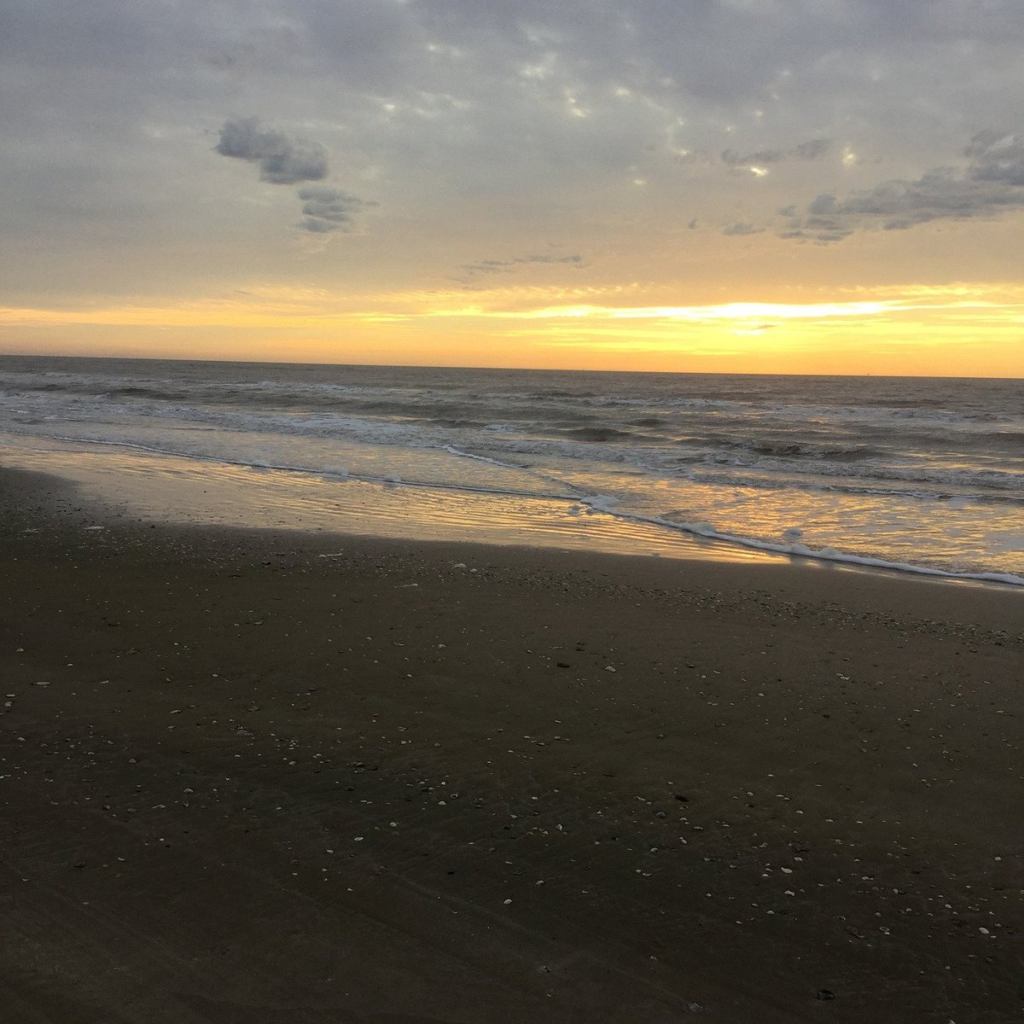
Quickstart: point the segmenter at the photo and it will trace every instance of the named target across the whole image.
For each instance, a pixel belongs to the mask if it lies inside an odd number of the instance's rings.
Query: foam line
[[[615,510],[600,497],[580,499],[581,503],[613,518],[663,527],[750,549],[817,560],[846,563],[890,571],[896,571],[945,579],[953,581],[960,580],[996,583],[1024,587],[1024,577],[1009,573],[986,572],[982,573],[959,572],[845,553],[829,547],[814,550],[800,543],[787,544],[771,542],[717,532],[708,523],[681,523],[658,517],[649,517]]]
[[[256,461],[236,460],[154,447],[132,442],[80,437],[69,437],[53,435],[54,440],[86,445],[94,445],[121,448],[185,460],[237,468],[270,471],[316,477],[329,476],[340,481],[349,479],[366,483],[498,496],[559,501],[579,501],[578,495],[562,493],[546,493],[534,491],[485,487],[467,484],[399,479],[391,475],[358,474],[346,471],[318,469]],[[34,445],[35,450],[47,450]]]
[[[503,468],[514,469],[523,469],[523,466],[504,462],[488,457],[474,454],[462,451],[451,445],[444,445],[443,450],[453,455],[486,463]]]
[[[776,543],[717,531],[707,523],[691,523],[672,521],[659,516],[645,516],[616,508],[617,498],[607,495],[582,496],[570,493],[546,493],[431,481],[397,480],[392,477],[352,474],[345,477],[336,472],[337,479],[350,479],[362,482],[428,490],[565,502],[582,505],[618,520],[653,526],[706,538],[734,546],[783,555],[862,566],[870,568],[908,573],[953,581],[962,580],[1024,587],[1024,577],[1013,573],[989,572],[958,572],[842,552],[832,547],[813,549],[799,543]],[[244,461],[174,451],[134,442],[75,437],[53,437],[59,441],[124,449],[203,463],[300,475],[322,477],[330,474],[321,469]],[[493,461],[456,450],[451,453],[486,462]]]

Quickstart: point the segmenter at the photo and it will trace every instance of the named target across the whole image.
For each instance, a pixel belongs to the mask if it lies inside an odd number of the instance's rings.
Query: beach
[[[1024,1024],[1024,0],[886,2],[297,0],[138,3],[0,0],[0,1024]]]
[[[642,558],[590,552],[163,522],[99,504],[58,478],[8,469],[0,473],[0,676],[0,833],[3,853],[1,998],[10,1022],[349,1022],[646,1021],[1011,1021],[1023,1008],[1020,854],[1022,595],[1020,590],[805,564]]]

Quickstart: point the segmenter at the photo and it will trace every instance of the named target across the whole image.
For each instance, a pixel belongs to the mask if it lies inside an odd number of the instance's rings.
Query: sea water
[[[1024,380],[623,373],[13,357],[0,357],[0,452],[116,454],[123,465],[153,466],[153,459],[182,460],[211,474],[221,469],[278,478],[277,500],[286,523],[288,501],[300,501],[299,480],[314,480],[345,504],[345,494],[365,493],[367,485],[389,489],[388,504],[414,523],[419,512],[493,515],[514,508],[520,540],[530,543],[530,526],[556,518],[564,537],[600,518],[603,535],[656,537],[703,536],[746,548],[1024,584]]]

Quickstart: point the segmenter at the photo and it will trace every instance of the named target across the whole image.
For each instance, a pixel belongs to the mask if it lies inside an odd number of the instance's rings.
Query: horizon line
[[[749,371],[672,370],[642,370],[538,367],[527,366],[469,365],[450,363],[421,364],[407,363],[340,362],[310,360],[246,360],[175,356],[86,355],[78,353],[0,353],[0,359],[58,359],[157,362],[204,363],[224,365],[265,366],[320,366],[341,368],[350,367],[425,370],[487,370],[513,372],[615,374],[756,377],[797,377],[955,380],[991,380],[1024,381],[1024,376],[1004,376],[945,374],[834,373]]]

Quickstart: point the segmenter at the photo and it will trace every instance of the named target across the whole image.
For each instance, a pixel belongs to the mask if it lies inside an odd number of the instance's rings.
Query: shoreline
[[[625,557],[772,564],[923,580],[1024,593],[1024,576],[998,571],[975,572],[947,570],[792,544],[764,542],[621,512],[578,501],[587,514],[566,518],[563,506],[575,503],[570,497],[545,499],[455,487],[447,489],[415,481],[367,479],[348,474],[333,481],[328,474],[284,466],[231,464],[189,458],[173,453],[105,442],[98,452],[86,443],[65,439],[70,446],[63,450],[28,447],[26,452],[6,451],[6,463],[24,471],[48,473],[78,487],[100,516],[143,517],[167,524],[248,529],[287,528],[297,533],[318,533],[419,542],[468,540],[486,546],[586,551]],[[426,508],[410,513],[404,492],[428,494],[432,499]],[[539,523],[514,505],[521,499],[536,503]],[[117,457],[123,447],[136,453]],[[332,495],[325,491],[332,486],[342,490]]]
[[[0,830],[8,944],[0,946],[0,993],[23,1021],[92,1024],[118,1013],[125,1022],[342,1022],[705,1021],[1003,1021],[1021,1012],[1019,893],[1024,879],[1019,843],[1021,610],[1015,590],[797,565],[650,558],[542,549],[157,523],[99,510],[64,482],[38,474],[0,470],[0,668],[9,696],[0,723]]]

